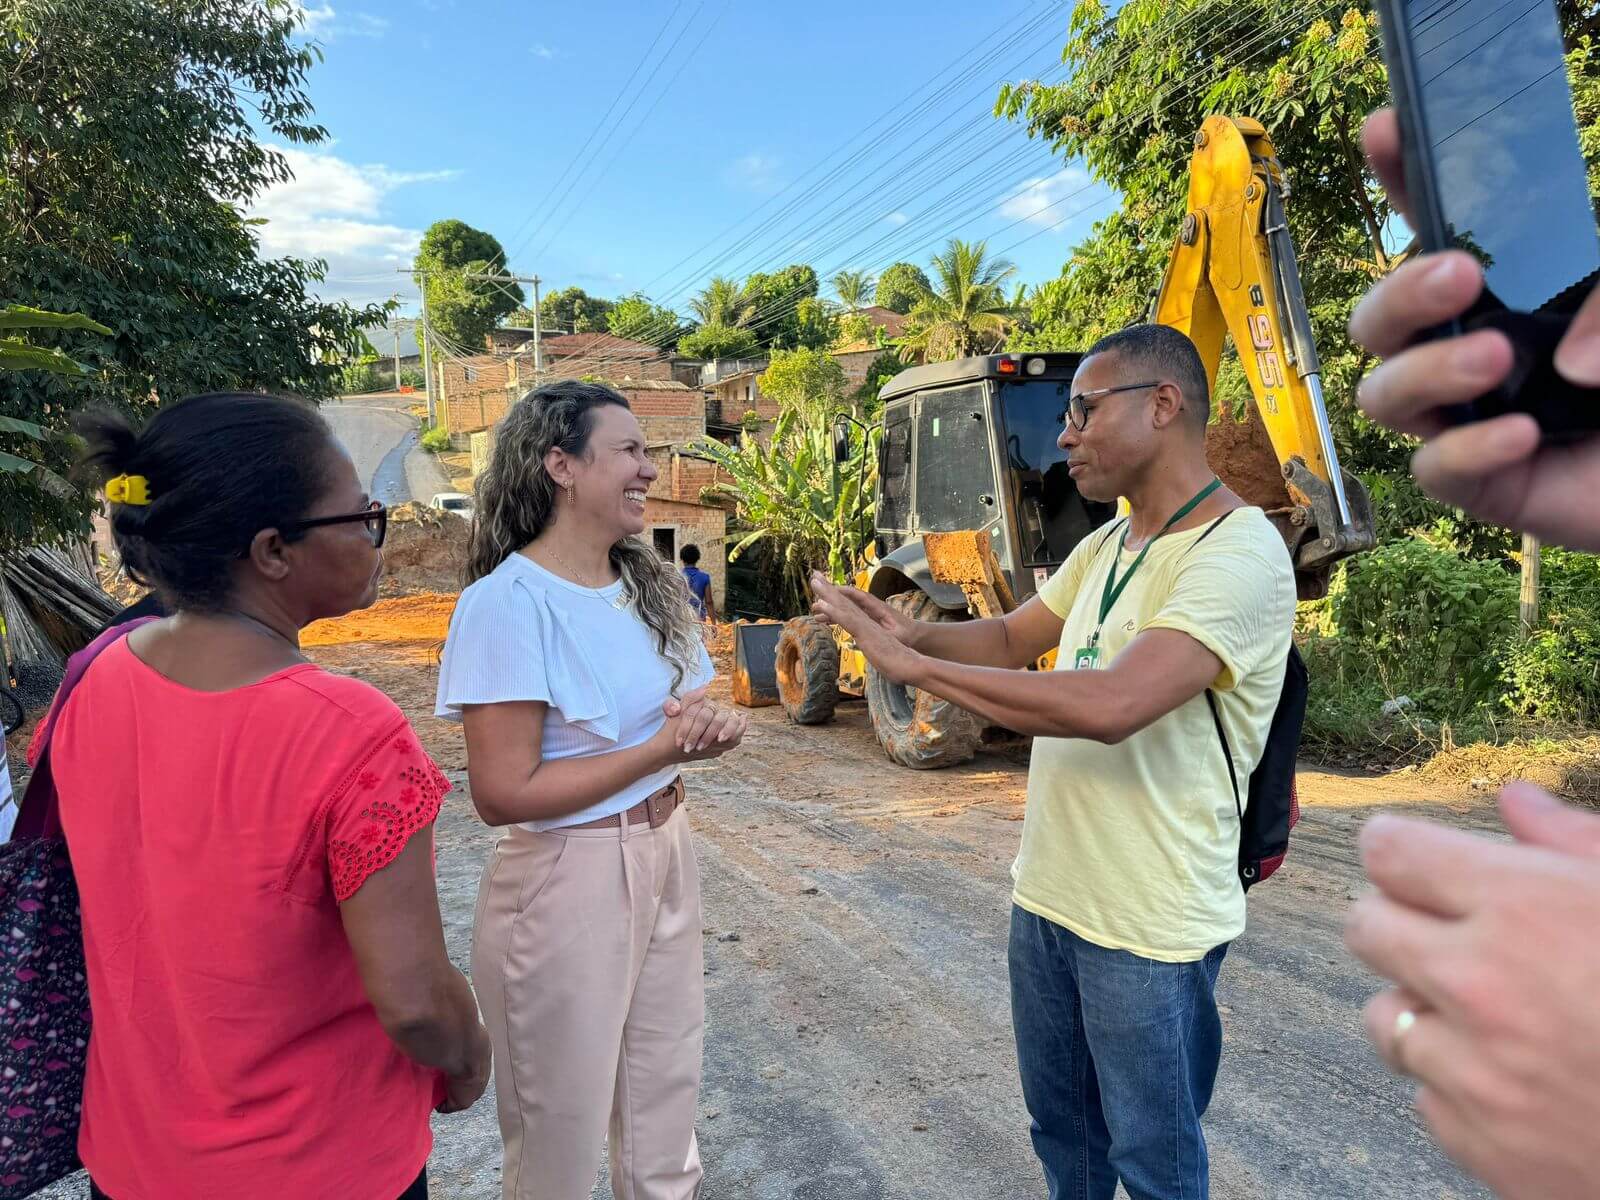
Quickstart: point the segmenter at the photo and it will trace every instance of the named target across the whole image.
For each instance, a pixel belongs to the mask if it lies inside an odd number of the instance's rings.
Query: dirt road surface
[[[790,727],[779,709],[759,710],[743,751],[688,774],[704,887],[708,1023],[700,1129],[708,1200],[926,1200],[1016,1200],[1045,1194],[1029,1144],[1011,1037],[1005,963],[1010,864],[1020,832],[1027,754],[1017,747],[986,751],[968,767],[926,774],[893,767],[878,750],[859,704],[825,728]],[[1493,814],[1479,793],[1440,797],[1411,778],[1351,778],[1313,771],[1301,777],[1305,814],[1286,868],[1251,894],[1249,930],[1229,952],[1218,987],[1227,1034],[1222,1072],[1207,1122],[1217,1198],[1409,1200],[1486,1197],[1432,1147],[1410,1107],[1408,1086],[1383,1070],[1360,1035],[1359,1008],[1377,985],[1340,947],[1341,914],[1362,885],[1353,841],[1361,822],[1379,806],[1400,806],[1476,830],[1493,827]],[[329,667],[355,671],[398,699],[458,786],[438,826],[438,865],[451,954],[466,967],[477,877],[494,836],[477,821],[466,795],[460,732],[430,718],[434,681],[430,647],[356,644],[315,649]],[[465,1116],[437,1118],[433,1195],[453,1199],[497,1195],[498,1141],[488,1101]],[[603,1176],[593,1195],[611,1195]]]

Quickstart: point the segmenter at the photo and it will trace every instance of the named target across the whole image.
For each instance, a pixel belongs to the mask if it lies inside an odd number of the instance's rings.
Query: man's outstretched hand
[[[855,588],[836,585],[815,571],[810,580],[813,596],[812,612],[850,633],[857,646],[879,672],[895,683],[907,683],[921,657],[908,643],[914,637],[916,623],[878,599]]]

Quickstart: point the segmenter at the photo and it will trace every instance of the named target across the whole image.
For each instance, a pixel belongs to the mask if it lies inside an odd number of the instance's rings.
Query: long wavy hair
[[[560,487],[545,468],[545,457],[555,447],[574,457],[587,456],[597,409],[608,404],[630,408],[624,396],[602,384],[565,380],[539,386],[519,400],[498,425],[489,464],[476,483],[476,508],[465,575],[467,585],[493,572],[501,563],[536,539],[552,521]],[[626,597],[656,639],[658,651],[674,672],[673,693],[677,693],[702,652],[700,637],[679,573],[651,547],[636,537],[623,537],[609,549],[610,562],[620,571]]]

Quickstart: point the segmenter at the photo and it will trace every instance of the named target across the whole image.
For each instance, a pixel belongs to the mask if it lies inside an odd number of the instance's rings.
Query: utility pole
[[[1524,532],[1522,539],[1521,583],[1520,598],[1520,619],[1521,631],[1524,638],[1531,637],[1537,626],[1539,614],[1538,594],[1540,571],[1540,541],[1538,537]]]
[[[430,429],[435,425],[435,410],[433,390],[433,376],[431,366],[430,341],[427,337],[426,294],[426,285],[427,271],[418,272],[420,295],[419,329],[422,352],[422,361],[425,378],[426,416]]]
[[[400,330],[398,321],[393,325],[394,344],[393,359],[394,369],[393,380],[394,388],[397,394],[401,386],[400,367]]]
[[[543,372],[540,290],[540,278],[535,274],[531,279],[533,294],[534,358],[535,382]]]

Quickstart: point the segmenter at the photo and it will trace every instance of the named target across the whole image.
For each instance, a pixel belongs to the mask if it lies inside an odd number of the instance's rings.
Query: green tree
[[[800,409],[808,414],[830,419],[837,412],[849,406],[845,399],[847,382],[843,369],[835,359],[823,351],[809,348],[773,351],[769,365],[758,381],[761,392],[784,408]]]
[[[868,271],[841,270],[833,276],[831,282],[840,305],[849,313],[854,313],[871,303],[873,281]]]
[[[634,293],[615,302],[606,317],[608,331],[618,337],[631,339],[668,350],[678,343],[683,323],[674,310],[651,303],[641,293]]]
[[[756,335],[747,329],[733,328],[723,325],[702,325],[680,339],[678,345],[679,352],[687,357],[707,360],[744,358],[754,356],[760,348]]]
[[[817,337],[821,318],[815,308],[804,309],[804,301],[818,297],[819,283],[816,271],[810,265],[795,264],[776,272],[751,274],[745,282],[742,294],[752,310],[744,324],[754,332],[762,345],[772,349],[791,349]]]
[[[932,265],[935,284],[917,301],[910,314],[910,324],[901,347],[907,360],[919,354],[929,361],[954,359],[992,350],[1001,344],[1010,324],[1010,305],[1004,286],[1017,269],[1005,259],[988,259],[986,242],[968,243],[952,238],[943,253],[933,256]]]
[[[427,296],[426,325],[454,346],[474,351],[484,348],[486,335],[524,303],[524,294],[518,284],[489,281],[480,277],[505,273],[505,252],[496,237],[456,219],[437,221],[424,232],[414,264],[419,282],[425,277]]]
[[[689,308],[701,326],[721,326],[731,328],[742,326],[752,314],[753,304],[739,284],[730,278],[720,276],[712,278],[702,290],[690,301]]]
[[[285,0],[248,4],[211,0],[174,4],[159,0],[12,0],[0,13],[0,272],[8,301],[44,310],[89,312],[110,324],[115,336],[70,343],[91,373],[83,378],[33,369],[0,374],[0,413],[43,429],[36,456],[51,477],[65,473],[75,450],[62,433],[74,411],[88,404],[138,411],[195,392],[230,389],[293,390],[318,400],[336,393],[341,363],[362,327],[384,321],[383,309],[323,303],[310,293],[323,274],[322,263],[260,257],[256,228],[240,211],[271,185],[290,178],[288,162],[263,139],[302,146],[324,141],[327,132],[315,122],[304,84],[316,52],[295,42],[299,8]],[[85,533],[95,499],[76,488],[52,488],[38,472],[0,472],[0,544],[26,544]],[[59,348],[71,330],[41,330],[38,345]]]
[[[800,348],[825,349],[833,345],[839,334],[839,320],[827,302],[813,296],[801,300],[796,307],[794,316],[795,326],[793,338],[794,346]]]
[[[614,306],[611,301],[588,295],[581,287],[573,286],[561,291],[548,294],[542,299],[540,306],[540,323],[543,333],[564,332],[576,333],[605,332],[607,328],[606,318]],[[521,328],[533,328],[533,313],[531,307],[521,306],[504,319],[504,324]]]
[[[929,280],[924,272],[914,264],[898,262],[886,269],[876,282],[875,305],[903,314],[908,314],[914,305],[930,288]]]

